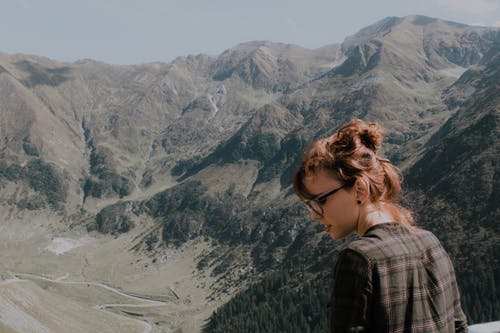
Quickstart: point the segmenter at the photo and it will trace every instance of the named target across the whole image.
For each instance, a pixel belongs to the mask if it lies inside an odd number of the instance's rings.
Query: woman
[[[382,141],[381,129],[377,124],[354,120],[333,136],[315,141],[305,153],[300,167],[294,178],[294,186],[296,193],[309,208],[312,220],[317,220],[334,239],[340,239],[354,232],[361,238],[352,242],[339,253],[334,272],[334,282],[330,304],[331,332],[467,332],[466,318],[462,310],[455,275],[451,261],[435,236],[431,233],[413,226],[411,213],[396,203],[400,192],[400,172],[390,161],[377,155]]]

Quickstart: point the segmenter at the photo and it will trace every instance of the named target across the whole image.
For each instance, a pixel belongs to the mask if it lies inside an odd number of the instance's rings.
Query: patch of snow
[[[58,255],[60,255],[71,250],[84,245],[90,242],[92,238],[88,236],[79,239],[61,238],[54,238],[52,241],[45,249]]]
[[[439,70],[439,73],[449,77],[458,78],[468,69],[460,66],[455,66],[457,67],[452,67]]]
[[[218,86],[214,94],[207,94],[207,98],[208,98],[211,104],[213,109],[213,113],[212,117],[214,117],[217,113],[224,105],[226,101],[226,96],[227,92],[225,87],[222,83],[222,85]]]
[[[219,111],[219,109],[216,104],[214,97],[215,96],[213,96],[209,94],[207,96],[210,102],[213,109],[214,115]]]
[[[347,58],[347,56],[343,55],[341,56],[343,57],[341,57],[334,62],[329,64],[328,66],[332,69],[339,66],[343,64]]]
[[[496,333],[500,332],[500,321],[494,321],[496,322],[492,322],[479,324],[469,326],[469,333]]]

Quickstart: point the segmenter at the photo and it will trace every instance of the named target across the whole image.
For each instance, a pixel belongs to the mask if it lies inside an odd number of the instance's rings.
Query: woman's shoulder
[[[409,228],[397,223],[387,223],[371,227],[364,236],[349,243],[344,250],[355,252],[360,255],[371,261],[381,259],[394,258],[400,256],[412,256],[416,255],[420,256],[422,252],[429,248],[440,246],[440,242],[432,232],[418,227],[413,226]]]

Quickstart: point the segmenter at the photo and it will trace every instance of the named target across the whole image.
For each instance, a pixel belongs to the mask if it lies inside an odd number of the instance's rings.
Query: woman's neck
[[[359,236],[363,236],[366,231],[371,227],[378,224],[389,223],[395,221],[392,215],[388,210],[384,208],[382,204],[376,205],[369,203],[360,205],[360,211],[358,219],[356,228],[356,232]]]

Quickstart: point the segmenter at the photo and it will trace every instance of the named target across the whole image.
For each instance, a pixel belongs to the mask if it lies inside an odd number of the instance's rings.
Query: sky
[[[342,41],[362,28],[389,16],[423,15],[473,25],[500,26],[500,0],[290,0],[39,0],[0,0],[0,51],[11,54],[20,53],[44,56],[55,60],[72,62],[81,59],[92,59],[112,64],[136,64],[155,61],[168,62],[179,56],[195,55],[200,53],[216,55],[243,42],[261,40],[294,44],[309,48],[315,48]]]

